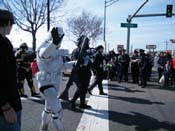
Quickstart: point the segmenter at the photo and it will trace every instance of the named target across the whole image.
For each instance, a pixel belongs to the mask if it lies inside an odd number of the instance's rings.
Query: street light
[[[104,3],[104,29],[103,40],[105,44],[105,53],[107,53],[107,49],[106,36],[106,8],[110,6],[119,1],[120,0],[107,0],[109,1],[105,0]]]

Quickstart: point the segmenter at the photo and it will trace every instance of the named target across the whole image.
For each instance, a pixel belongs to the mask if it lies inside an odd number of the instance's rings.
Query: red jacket
[[[175,68],[175,58],[173,58],[172,61],[172,66],[174,70]]]
[[[38,67],[36,60],[34,60],[31,64],[32,74],[35,75],[38,71],[39,70]]]

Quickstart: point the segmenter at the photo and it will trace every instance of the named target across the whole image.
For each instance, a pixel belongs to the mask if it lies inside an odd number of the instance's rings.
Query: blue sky
[[[131,45],[135,48],[144,48],[148,44],[156,44],[158,49],[156,50],[162,50],[166,48],[165,41],[175,37],[175,16],[170,18],[162,17],[139,18],[134,18],[132,22],[138,24],[138,28],[131,29]],[[125,23],[128,15],[133,14],[136,10],[145,0],[120,0],[108,8],[107,9],[107,20],[106,29],[107,27],[106,36],[106,40],[109,44],[109,49],[116,49],[117,44],[122,44],[126,47],[126,37],[127,32],[126,28],[121,28],[119,23]],[[104,8],[104,0],[66,0],[64,8],[62,8],[60,12],[65,15],[61,19],[60,23],[64,28],[66,32],[68,29],[66,25],[66,19],[73,16],[81,14],[82,11],[87,11],[91,13],[95,14],[103,18]],[[143,8],[138,14],[166,13],[166,4],[173,4],[174,6],[173,12],[175,13],[175,0],[150,0]],[[20,42],[24,41],[28,41],[30,47],[31,39],[28,34],[21,31],[16,27],[14,27],[13,31],[10,37],[15,46],[18,46]],[[40,30],[37,36],[38,46],[41,42],[45,34],[46,26],[43,26]],[[75,47],[73,43],[66,37],[62,46],[63,48],[67,48],[71,50]],[[98,41],[97,45],[99,44],[103,44],[101,36],[101,41]],[[169,42],[168,49],[173,48]],[[18,35],[20,37],[15,37]]]
[[[170,18],[162,17],[152,17],[148,18],[135,18],[133,19],[133,23],[137,23],[139,28],[135,29],[131,29],[131,45],[133,45],[133,48],[144,48],[148,44],[156,44],[159,50],[161,49],[165,49],[165,41],[170,39],[171,38],[175,38],[175,17]],[[111,6],[107,8],[107,22],[106,29],[107,27],[106,39],[107,41],[110,45],[110,49],[113,49],[112,48],[116,49],[117,44],[124,44],[126,48],[126,28],[122,28],[120,27],[120,23],[125,22],[128,15],[133,14],[136,10],[145,0],[118,0],[120,1]],[[169,4],[173,4],[175,7],[175,1],[173,0],[150,0],[143,8],[139,13],[140,14],[161,13],[165,13],[166,11],[166,5]],[[87,10],[98,15],[103,17],[103,11],[104,1],[100,0],[87,0],[84,4],[82,1],[81,6],[83,7],[82,10]],[[170,44],[168,47],[171,48]]]

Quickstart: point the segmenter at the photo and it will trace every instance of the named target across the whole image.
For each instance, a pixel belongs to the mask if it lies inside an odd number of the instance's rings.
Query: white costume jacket
[[[40,89],[43,86],[52,85],[58,89],[61,81],[62,75],[62,71],[68,68],[72,68],[74,63],[74,61],[68,62],[63,63],[63,56],[65,56],[65,51],[60,49],[59,48],[59,47],[55,45],[48,41],[46,41],[38,48],[37,53],[37,63],[39,68],[39,72],[37,74],[38,85]]]

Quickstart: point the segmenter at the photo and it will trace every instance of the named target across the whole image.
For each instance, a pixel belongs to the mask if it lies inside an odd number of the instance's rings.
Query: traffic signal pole
[[[127,28],[127,54],[129,54],[130,42],[130,31],[131,27],[129,26]],[[131,23],[131,21],[127,21],[129,25]],[[128,18],[132,17],[130,16],[129,14]]]
[[[149,0],[146,0],[139,8],[133,15],[129,15],[127,19],[128,24],[130,24],[133,18],[146,17],[153,17],[164,16],[168,17],[175,16],[175,13],[172,13],[172,10],[173,6],[171,5],[167,5],[167,9],[166,13],[152,14],[141,14],[137,15],[137,14]],[[130,30],[131,32],[130,28],[132,27],[128,26],[127,29],[127,52],[129,55],[130,41]],[[169,12],[170,14],[167,16],[167,15]]]
[[[133,16],[136,18],[141,17],[151,17],[162,16],[166,16],[166,14],[161,13],[159,14],[142,14]],[[172,16],[175,16],[175,13],[173,13]]]
[[[167,14],[165,13],[161,13],[157,14],[142,14],[136,15],[132,18],[136,18],[147,17],[154,17],[167,16]],[[131,41],[128,41],[128,39],[131,39],[129,38],[128,37],[127,35],[127,44]],[[128,33],[129,36],[130,38],[130,31],[129,29],[128,31],[129,35]],[[173,13],[172,16],[175,16],[175,13]],[[167,49],[167,42],[166,44],[166,51]],[[128,44],[127,47],[129,46]],[[129,18],[129,17],[128,16],[128,18]]]
[[[137,14],[144,6],[149,0],[146,0],[136,11],[133,15],[129,15],[126,21],[129,23],[127,24],[130,24],[132,20]],[[129,54],[130,42],[130,28],[132,27],[127,27],[127,54]]]

